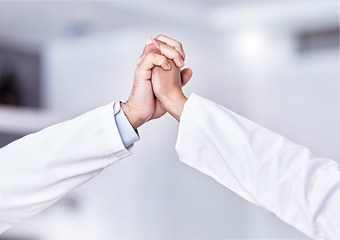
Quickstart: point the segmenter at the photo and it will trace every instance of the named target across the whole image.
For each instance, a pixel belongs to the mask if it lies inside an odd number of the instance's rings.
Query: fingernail
[[[160,47],[158,43],[157,43],[155,39],[151,38],[152,43],[156,46],[159,51],[160,51]]]
[[[184,51],[185,50],[181,50],[176,48],[176,50],[178,50],[184,60],[185,60],[186,55]]]
[[[184,51],[180,51],[181,55],[183,58],[184,60],[186,56]]]
[[[167,68],[169,71],[171,68],[171,66],[169,62]]]
[[[153,43],[153,38],[149,37],[148,37],[146,41],[146,44],[147,46]]]
[[[184,62],[182,58],[181,60],[180,63],[181,61],[181,66],[184,66]]]

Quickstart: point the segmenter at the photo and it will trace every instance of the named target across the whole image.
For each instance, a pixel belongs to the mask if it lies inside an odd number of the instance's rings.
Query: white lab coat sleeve
[[[31,216],[50,206],[70,191],[97,175],[106,167],[123,158],[131,155],[132,146],[125,148],[122,141],[115,123],[113,104],[109,104],[82,115],[76,118],[47,128],[39,132],[28,135],[0,149],[0,234],[22,220]]]
[[[192,94],[186,103],[181,117],[176,148],[181,161],[211,177],[249,201],[270,211],[282,220],[296,228],[314,239],[320,239],[335,240],[340,238],[340,173],[338,164],[332,160],[318,157],[305,147],[296,144],[273,132],[251,121],[244,118],[221,106],[196,95]]]

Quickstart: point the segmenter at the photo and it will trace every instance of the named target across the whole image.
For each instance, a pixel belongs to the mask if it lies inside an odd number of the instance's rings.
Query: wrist
[[[179,122],[180,122],[180,118],[183,111],[184,106],[187,100],[187,99],[183,93],[182,92],[178,92],[178,93],[166,97],[162,103],[166,109],[169,113],[171,115]]]
[[[120,103],[122,111],[123,111],[126,117],[131,125],[135,130],[146,122],[147,121],[135,114],[136,111],[134,110],[133,106],[131,106],[128,102],[126,103]]]

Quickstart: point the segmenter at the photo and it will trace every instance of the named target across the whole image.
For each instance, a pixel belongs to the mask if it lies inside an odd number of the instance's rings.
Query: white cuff
[[[113,107],[115,118],[116,124],[123,143],[125,147],[126,148],[127,148],[140,139],[139,134],[138,136],[138,131],[135,131],[128,120],[124,113],[121,109],[120,104],[120,102],[115,102]]]

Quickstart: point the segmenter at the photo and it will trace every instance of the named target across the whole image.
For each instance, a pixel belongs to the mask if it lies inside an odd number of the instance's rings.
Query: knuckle
[[[177,51],[175,52],[175,56],[173,57],[177,58],[181,58],[181,54]]]
[[[159,34],[156,38],[157,39],[166,37],[162,34]]]
[[[139,68],[136,68],[135,73],[135,75],[139,75],[141,72],[141,67],[137,67]]]
[[[151,53],[148,53],[146,57],[148,61],[152,60],[151,61],[155,59],[156,58],[156,54],[153,52],[149,52]]]
[[[183,48],[182,43],[178,42],[176,44],[176,48],[177,46],[180,50],[181,49]]]
[[[160,56],[160,63],[163,64],[168,62],[167,58],[164,56]]]
[[[148,53],[148,56],[151,58],[153,58],[157,55],[153,52],[149,52],[151,53]]]

